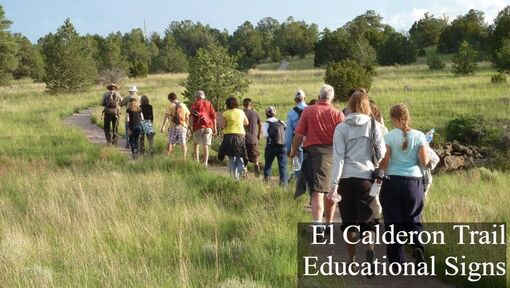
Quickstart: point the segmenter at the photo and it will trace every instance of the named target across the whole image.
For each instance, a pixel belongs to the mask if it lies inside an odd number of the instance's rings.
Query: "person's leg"
[[[312,215],[314,222],[322,222],[324,211],[324,193],[314,191],[312,194],[311,203]]]
[[[125,137],[124,137],[126,141],[126,148],[129,148],[130,143],[129,138],[130,140],[128,132],[129,126],[128,128],[128,123],[126,120],[125,125]]]
[[[150,153],[152,153],[154,148],[154,136],[155,134],[151,133],[153,134],[147,134],[147,138],[148,140]]]
[[[112,118],[110,114],[105,114],[104,118],[104,122],[103,129],[105,134],[105,138],[107,143],[107,145],[111,144],[112,138],[110,132],[110,127],[112,123]]]
[[[193,155],[193,156],[196,162],[200,163],[199,154],[199,145],[196,141],[196,139],[192,139],[194,140],[193,148],[194,146]]]
[[[181,145],[183,154],[183,158],[185,159],[187,155],[187,131],[188,131],[186,127],[179,126],[182,141]]]
[[[398,177],[392,177],[383,181],[380,194],[380,200],[383,211],[385,230],[388,231],[393,226],[394,233],[396,234],[402,229],[401,224],[404,217],[402,207],[402,201],[400,195],[400,188],[401,184]],[[402,263],[404,260],[404,253],[402,245],[395,243],[395,244],[386,244],[388,261],[391,263],[397,262]]]
[[[265,149],[264,158],[265,156],[264,170],[263,172],[265,181],[269,181],[272,174],[272,164],[276,155],[275,154],[274,147],[273,147],[270,145],[266,145]]]
[[[207,168],[208,164],[209,154],[209,145],[205,144],[204,146],[203,144],[203,150],[204,160],[204,164]]]
[[[279,175],[280,185],[286,186],[288,181],[287,170],[287,152],[285,147],[279,147],[277,153],[277,158],[279,170]]]
[[[327,197],[323,197],[324,203],[324,212],[326,220],[328,223],[332,223],[334,219],[334,215],[336,206],[336,203],[328,198]]]
[[[244,162],[243,157],[236,157],[236,166],[237,170],[236,170],[238,177],[240,177],[244,175],[243,173],[245,172],[245,166]]]
[[[406,228],[407,231],[412,231],[423,232],[423,226],[421,222],[421,216],[423,209],[424,193],[423,182],[420,180],[406,179],[404,187],[407,191],[403,193],[404,203],[404,217],[406,218],[404,222],[408,224]],[[413,249],[420,248],[423,255],[424,248],[423,244],[419,240],[418,236],[414,235],[413,239],[415,244],[412,245]]]
[[[146,133],[144,133],[143,130],[140,134],[139,141],[139,150],[141,154],[142,152],[142,155],[145,151],[145,141]]]
[[[183,153],[183,158],[186,159],[187,153],[187,146],[186,141],[182,144],[181,145]]]
[[[238,178],[236,176],[236,172],[235,157],[233,156],[228,156],[229,168],[230,176],[234,178]]]
[[[173,150],[174,144],[170,144],[170,142],[167,146],[166,154],[167,156],[170,155]]]

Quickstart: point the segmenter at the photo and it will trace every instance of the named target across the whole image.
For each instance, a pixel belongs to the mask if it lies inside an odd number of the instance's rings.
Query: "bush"
[[[149,70],[147,63],[141,62],[136,62],[132,64],[131,64],[129,68],[129,76],[132,77],[147,77]]]
[[[436,54],[433,55],[427,59],[427,64],[430,70],[440,70],[444,69],[446,65],[445,64]]]
[[[478,70],[477,63],[477,58],[478,54],[476,50],[474,50],[468,42],[464,41],[460,46],[457,54],[453,58],[453,64],[452,68],[454,74],[459,75],[466,75],[474,73]]]
[[[494,67],[499,71],[502,72],[510,72],[510,39],[505,39],[503,42],[502,47],[496,51],[493,58],[491,59]]]
[[[498,73],[500,74],[496,74],[492,76],[491,77],[491,83],[496,84],[503,84],[507,83],[506,74],[502,73]]]
[[[350,97],[350,93],[353,89],[360,88],[370,89],[372,84],[372,79],[373,73],[351,59],[339,62],[328,65],[325,72],[324,81],[335,88],[335,100],[340,101],[346,101]]]
[[[418,50],[418,52],[417,56],[420,57],[424,57],[426,56],[426,52],[425,49],[422,48]]]
[[[462,115],[458,115],[447,123],[446,128],[446,132],[447,140],[452,141],[456,140],[460,142],[481,147],[498,148],[504,138],[504,130],[500,128],[493,123],[489,122],[480,115],[470,114],[466,114]]]

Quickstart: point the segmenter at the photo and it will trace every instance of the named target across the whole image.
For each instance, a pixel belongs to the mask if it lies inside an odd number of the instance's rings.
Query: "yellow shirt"
[[[168,116],[168,120],[170,127],[169,125],[170,128],[176,126],[176,125],[172,120],[175,114],[176,105],[175,102],[173,102],[169,104],[169,105],[165,110],[165,115]],[[188,122],[189,117],[190,113],[187,107],[184,103],[179,102],[181,107],[182,107],[184,119],[184,123],[181,123],[183,127],[187,128]]]
[[[236,108],[234,109],[230,109],[224,112],[223,113],[223,118],[224,116],[226,122],[226,126],[224,130],[224,134],[245,134],[244,123],[245,118],[246,120],[246,116],[243,110]]]

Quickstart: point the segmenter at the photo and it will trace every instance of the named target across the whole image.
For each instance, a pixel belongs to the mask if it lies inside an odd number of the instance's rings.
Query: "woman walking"
[[[245,131],[244,126],[248,126],[249,122],[243,110],[239,109],[237,99],[233,97],[226,98],[226,104],[227,110],[223,114],[225,128],[223,129],[224,137],[219,149],[218,156],[219,160],[223,160],[224,156],[228,156],[230,175],[238,180],[242,177],[246,176],[246,170],[243,159],[247,159],[247,153],[245,143]]]
[[[153,109],[152,105],[149,104],[149,100],[148,96],[144,95],[141,98],[141,103],[140,107],[142,111],[143,116],[150,126],[151,127],[154,122],[153,113]],[[140,153],[144,154],[145,150],[145,137],[147,137],[147,141],[148,140],[150,153],[154,152],[153,151],[153,145],[154,133],[147,133],[143,130],[140,139]]]
[[[372,208],[375,198],[369,195],[373,183],[372,176],[374,169],[380,163],[374,163],[373,158],[382,159],[386,149],[384,142],[381,125],[371,118],[371,110],[368,95],[362,90],[358,90],[353,93],[348,102],[349,113],[345,121],[336,127],[333,138],[333,161],[331,191],[328,195],[331,199],[337,190],[341,197],[339,206],[342,222],[342,230],[352,225],[359,225],[360,233],[374,231],[373,219],[374,215]],[[356,261],[356,244],[346,244],[350,262]],[[368,262],[374,262],[374,247],[372,243],[366,247],[366,257]],[[356,231],[348,231],[347,236],[352,243],[357,237]],[[376,153],[374,158],[372,152],[373,147]]]
[[[131,148],[132,154],[134,159],[136,159],[138,155],[138,144],[141,132],[141,120],[143,120],[143,115],[138,103],[136,99],[132,98],[129,102],[126,117],[126,122],[128,126],[129,143]]]
[[[423,208],[424,189],[422,179],[422,173],[419,164],[426,166],[429,161],[426,150],[428,145],[423,133],[410,127],[411,114],[404,104],[397,104],[391,108],[390,113],[392,123],[395,128],[385,135],[384,139],[387,146],[387,152],[381,164],[381,168],[386,171],[387,179],[383,180],[380,196],[386,231],[393,225],[394,233],[402,231],[414,231],[421,232],[423,228],[421,221],[421,215]],[[404,261],[403,245],[397,243],[387,245],[387,255],[389,263]],[[424,249],[417,236],[413,245],[413,255],[417,263],[425,262]]]

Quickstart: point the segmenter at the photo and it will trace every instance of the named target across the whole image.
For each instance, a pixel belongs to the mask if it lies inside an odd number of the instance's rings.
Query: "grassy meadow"
[[[21,81],[0,89],[0,242],[0,286],[70,287],[112,287],[294,287],[296,279],[296,223],[311,219],[302,209],[309,199],[292,200],[292,190],[264,185],[256,179],[240,183],[212,173],[190,161],[180,161],[179,152],[169,158],[162,155],[167,138],[159,132],[156,136],[157,155],[130,162],[121,154],[113,149],[89,144],[80,130],[62,125],[62,119],[77,110],[98,104],[103,88],[98,86],[89,92],[70,95],[51,95],[44,93],[44,85]],[[382,108],[385,119],[389,119],[389,107],[401,101],[410,107],[414,127],[423,130],[437,128],[439,142],[443,139],[444,124],[456,113],[482,113],[495,120],[510,118],[502,98],[508,97],[508,85],[492,85],[489,78],[493,73],[488,63],[481,63],[482,70],[474,76],[456,77],[446,69],[440,72],[429,71],[425,64],[379,68],[370,94]],[[473,221],[510,222],[510,179],[507,172],[479,168],[450,174],[437,175],[427,201],[424,217],[428,222]],[[304,70],[279,71],[256,69],[248,73],[252,83],[246,96],[255,100],[259,111],[269,104],[277,107],[277,116],[283,117],[292,106],[293,94],[298,88],[305,91],[309,100],[316,96],[322,83],[323,70],[309,68],[310,60],[306,58],[296,65]],[[167,95],[170,91],[183,92],[179,84],[186,74],[154,75],[144,79],[131,79],[123,84],[120,92],[124,95],[130,83],[138,85],[141,95],[148,94],[154,108],[156,129],[160,128]],[[99,123],[100,108],[95,115]]]

